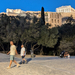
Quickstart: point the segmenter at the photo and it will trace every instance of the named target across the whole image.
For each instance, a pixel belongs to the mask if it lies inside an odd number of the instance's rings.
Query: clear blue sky
[[[0,0],[0,12],[5,12],[7,8],[14,9],[21,9],[25,11],[40,11],[42,6],[44,7],[45,11],[50,11],[55,12],[55,9],[58,7],[66,5],[71,5],[74,9],[75,7],[75,0]]]

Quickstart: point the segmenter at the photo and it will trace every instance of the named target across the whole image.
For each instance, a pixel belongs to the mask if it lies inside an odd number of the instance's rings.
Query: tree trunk
[[[25,42],[26,54],[27,52],[27,45],[28,41]]]
[[[25,48],[28,42],[27,40],[25,43]]]
[[[34,53],[34,47],[37,46],[37,43],[34,45],[31,44],[31,51],[32,49]]]
[[[43,45],[40,51],[40,55],[43,55]]]
[[[34,54],[34,51],[40,47],[40,45],[37,47],[36,48],[34,47],[38,45],[37,44],[37,43],[33,45],[33,47],[31,43],[31,49],[33,52]]]
[[[55,56],[55,51],[53,49],[53,56]]]
[[[8,44],[8,52],[10,50],[9,43]]]
[[[0,45],[3,50],[4,52],[5,50],[3,44],[4,43],[0,43]]]
[[[17,41],[16,44],[16,46],[18,46],[18,42],[20,41]]]

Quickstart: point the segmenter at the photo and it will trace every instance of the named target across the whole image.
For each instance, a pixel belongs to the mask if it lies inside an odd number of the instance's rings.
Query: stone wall
[[[52,12],[48,12],[48,23],[51,24],[51,27],[54,27],[59,25],[60,27],[61,23],[61,14],[60,13]]]

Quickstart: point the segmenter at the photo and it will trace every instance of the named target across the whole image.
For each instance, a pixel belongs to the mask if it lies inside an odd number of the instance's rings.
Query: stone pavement
[[[21,64],[19,68],[16,67],[14,63],[12,63],[11,69],[6,69],[6,68],[9,64],[9,55],[1,54],[0,52],[0,75],[75,75],[75,57],[71,57],[70,59],[65,58],[67,59],[63,58],[53,57],[41,57],[30,59],[32,58],[27,58],[28,62],[28,64]],[[20,58],[16,58],[16,59],[18,62],[18,63],[22,60]]]

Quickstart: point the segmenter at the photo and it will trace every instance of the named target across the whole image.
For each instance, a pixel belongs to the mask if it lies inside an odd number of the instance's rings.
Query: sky
[[[57,10],[55,9],[61,6],[71,5],[75,10],[75,0],[0,0],[0,12],[6,12],[7,7],[8,8],[11,9],[21,9],[25,11],[41,11],[41,7],[44,7],[45,12],[46,11],[50,11],[54,12]]]

